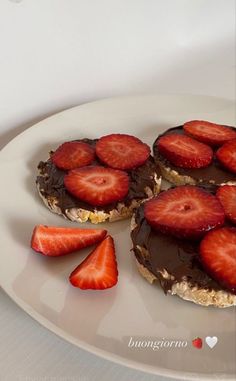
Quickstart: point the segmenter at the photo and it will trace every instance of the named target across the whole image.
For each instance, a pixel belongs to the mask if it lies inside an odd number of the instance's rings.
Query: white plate
[[[46,258],[31,251],[29,244],[33,226],[37,224],[52,224],[68,226],[77,225],[65,220],[46,209],[39,198],[35,188],[36,167],[39,161],[46,158],[48,151],[64,141],[84,137],[94,138],[113,132],[122,132],[136,135],[151,145],[159,133],[165,129],[192,119],[203,119],[230,124],[235,124],[235,104],[231,101],[210,97],[190,96],[146,96],[108,99],[67,110],[43,121],[18,136],[3,149],[0,155],[1,186],[0,195],[1,216],[0,221],[1,246],[0,267],[0,281],[3,288],[13,300],[34,318],[49,329],[70,342],[95,354],[131,367],[158,374],[184,379],[235,379],[235,342],[236,322],[233,308],[224,309],[204,308],[182,300],[177,297],[165,296],[161,289],[150,285],[137,273],[134,263],[129,235],[129,221],[118,222],[104,225],[115,239],[119,269],[119,281],[117,287],[103,291],[82,291],[71,286],[68,281],[68,275],[90,250],[60,258]],[[180,348],[135,348],[128,345],[131,339],[145,342],[170,340],[187,342],[187,346]],[[206,336],[218,336],[218,343],[211,350],[205,343],[202,350],[192,347],[191,340],[199,336],[204,340]]]

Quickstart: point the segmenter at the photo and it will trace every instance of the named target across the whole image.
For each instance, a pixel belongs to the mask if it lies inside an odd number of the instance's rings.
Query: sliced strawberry
[[[202,339],[198,337],[199,338],[197,338],[193,340],[192,339],[192,344],[195,348],[200,349],[202,348]]]
[[[96,153],[100,160],[104,163],[110,167],[118,169],[127,170],[135,168],[140,166],[145,163],[148,158],[150,154],[150,150],[149,146],[136,137],[124,134],[112,134],[100,138],[96,145]]]
[[[179,134],[169,134],[163,136],[158,139],[157,144],[159,152],[174,165],[179,167],[186,168],[198,168],[207,167],[211,162],[213,157],[213,153],[212,149],[208,146],[193,139],[187,136]]]
[[[190,239],[194,239],[200,237],[209,230],[224,223],[224,211],[220,203],[216,197],[205,191],[194,186],[178,186],[180,187],[170,189],[162,193],[145,203],[144,213],[148,223],[155,229],[167,234],[171,234],[178,237],[182,237]]]
[[[95,289],[97,290],[109,288],[115,286],[118,280],[118,274],[116,258],[113,238],[111,236],[107,236],[86,258],[71,274],[69,279],[72,285],[81,289]]]
[[[189,134],[194,138],[204,143],[208,144],[212,146],[218,146],[223,144],[228,141],[236,138],[236,130],[228,126],[226,126],[209,122],[207,121],[195,120],[187,122],[183,125],[184,131]]]
[[[81,249],[99,242],[106,236],[107,231],[103,229],[88,229],[72,228],[49,226],[42,225],[38,225],[34,228],[31,240],[31,248],[38,252],[48,256],[59,256],[67,254]]]
[[[236,224],[236,186],[224,185],[226,186],[220,186],[217,191],[216,195],[223,207],[225,212],[226,217],[235,224]]]
[[[216,155],[217,158],[223,166],[231,172],[234,173],[236,173],[236,139],[225,143],[224,145],[217,150]]]
[[[82,142],[73,141],[71,142],[67,142],[58,147],[56,151],[52,154],[51,158],[54,164],[59,168],[64,170],[68,170],[84,166],[91,164],[95,157],[95,151],[93,147],[86,143]]]
[[[68,191],[76,197],[94,206],[101,206],[109,204],[113,202],[120,201],[127,195],[129,188],[129,178],[126,172],[100,166],[92,166],[90,167],[85,167],[72,170],[65,176],[64,183]]]
[[[224,287],[230,290],[231,292],[236,293],[236,228],[227,228],[226,227],[222,228],[213,230],[206,234],[202,241],[200,245],[200,256],[204,267],[211,277],[220,283]]]

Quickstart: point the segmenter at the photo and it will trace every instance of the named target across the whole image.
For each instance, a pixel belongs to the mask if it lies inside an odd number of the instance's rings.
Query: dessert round
[[[224,209],[215,195],[217,187],[213,186],[206,191],[206,188],[186,185],[164,191],[154,198],[143,203],[134,213],[131,223],[131,237],[133,244],[133,249],[139,273],[151,283],[158,281],[166,294],[177,295],[183,299],[205,306],[226,307],[236,305],[236,228],[222,216]],[[156,213],[156,220],[152,212],[155,207],[159,209],[159,202],[162,198],[165,194],[166,209]],[[209,220],[215,221],[213,225],[202,225],[202,218],[206,211]],[[212,207],[212,216],[207,204],[201,202],[201,194],[210,200]],[[199,237],[199,223],[202,228]],[[197,234],[193,234],[194,229]]]
[[[236,158],[235,154],[236,140],[236,128],[228,126],[224,126],[202,121],[192,121],[186,123],[182,126],[171,128],[166,131],[157,138],[153,145],[154,158],[161,171],[163,177],[168,181],[175,185],[181,185],[190,184],[194,185],[201,184],[209,184],[224,185],[222,184],[236,185]]]
[[[100,139],[81,139],[62,144],[55,152],[51,151],[48,160],[40,162],[38,166],[39,173],[36,180],[38,191],[46,206],[53,212],[73,221],[98,223],[106,221],[114,221],[130,217],[143,200],[150,198],[159,193],[161,184],[161,175],[154,162],[153,158],[150,154],[150,148],[138,138],[123,134],[112,134]]]

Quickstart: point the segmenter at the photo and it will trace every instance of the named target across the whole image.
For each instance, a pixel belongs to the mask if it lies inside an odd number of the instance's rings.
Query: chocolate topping
[[[64,177],[67,172],[56,167],[49,158],[46,162],[41,161],[38,166],[40,174],[37,178],[36,182],[39,186],[41,192],[43,196],[56,198],[57,202],[57,206],[61,209],[64,215],[66,209],[75,208],[81,208],[87,210],[93,211],[95,208],[87,203],[80,200],[69,193],[64,186]],[[130,182],[129,191],[126,197],[120,202],[123,202],[125,206],[129,207],[133,199],[140,200],[147,198],[145,190],[147,187],[153,190],[155,185],[154,176],[155,172],[160,177],[152,156],[141,166],[128,172]],[[118,202],[117,202],[101,207],[96,207],[96,210],[101,211],[109,212],[117,207]],[[95,147],[97,139],[92,140],[90,139],[81,139],[81,141]],[[96,158],[92,165],[104,165]]]
[[[144,216],[144,205],[142,204],[136,212],[135,221],[137,225],[131,233],[131,237],[133,242],[135,255],[138,261],[152,273],[157,277],[165,293],[169,290],[171,290],[173,284],[186,280],[191,287],[197,286],[199,288],[210,290],[222,290],[223,288],[206,273],[202,267],[198,251],[199,243],[179,239],[153,230],[147,222]],[[165,269],[173,278],[166,279],[159,273],[164,271]],[[137,246],[144,248],[143,253],[141,253]]]
[[[223,168],[220,163],[216,158],[215,153],[212,162],[208,167],[204,168],[194,169],[188,169],[175,166],[167,160],[164,156],[159,153],[158,148],[156,143],[160,137],[166,135],[174,133],[181,134],[185,134],[182,126],[171,128],[157,138],[153,146],[154,158],[157,162],[160,161],[166,166],[178,172],[180,175],[189,176],[197,182],[204,183],[210,183],[212,182],[219,185],[225,183],[232,181],[236,182],[236,176],[232,173]]]

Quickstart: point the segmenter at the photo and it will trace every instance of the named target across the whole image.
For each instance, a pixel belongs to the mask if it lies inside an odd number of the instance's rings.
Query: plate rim
[[[28,126],[22,131],[18,133],[5,144],[0,150],[0,156],[5,149],[16,139],[22,136],[30,130],[39,127],[41,123],[47,120],[53,119],[55,117],[68,112],[73,109],[86,107],[92,104],[97,104],[109,101],[116,101],[128,99],[132,99],[137,98],[137,99],[153,97],[180,97],[201,98],[214,99],[220,101],[225,101],[229,102],[233,104],[235,103],[236,99],[221,97],[216,96],[212,95],[199,94],[179,93],[171,92],[163,93],[165,92],[159,93],[154,92],[148,93],[146,93],[115,96],[111,96],[89,101],[78,105],[74,105],[68,108],[63,108],[59,111],[53,112],[51,115],[44,117],[36,122],[37,123],[32,122],[32,125],[28,125],[27,120],[24,124]]]

